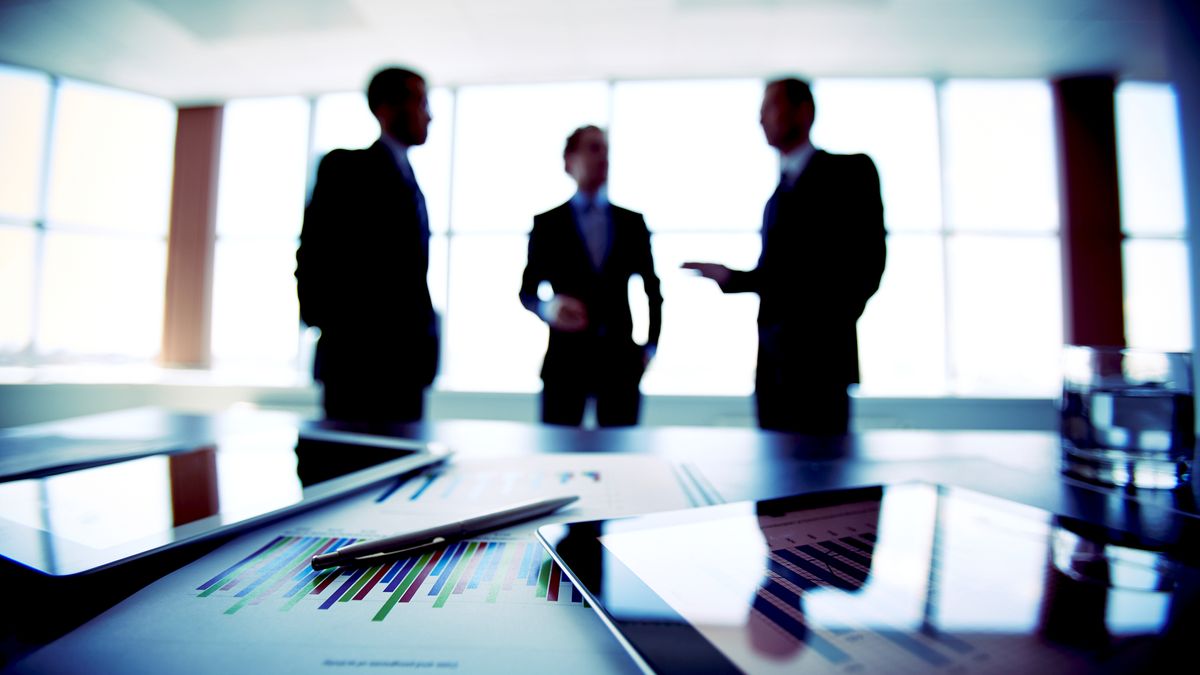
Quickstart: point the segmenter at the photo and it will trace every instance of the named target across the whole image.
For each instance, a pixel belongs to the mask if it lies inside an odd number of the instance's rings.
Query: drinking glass
[[[1062,469],[1066,474],[1104,485],[1143,488],[1175,488],[1189,481],[1195,452],[1194,391],[1190,353],[1072,345],[1065,348],[1063,391],[1059,406],[1062,449]]]

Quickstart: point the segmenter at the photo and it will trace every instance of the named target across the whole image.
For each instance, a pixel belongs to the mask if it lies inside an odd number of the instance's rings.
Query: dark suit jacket
[[[379,141],[365,150],[333,150],[321,161],[313,191],[305,212],[295,273],[302,321],[321,330],[314,365],[314,378],[324,381],[370,381],[420,387],[430,385],[437,371],[438,341],[436,322],[427,283],[429,232],[419,216],[416,190],[402,175],[389,148]]]
[[[589,322],[587,330],[576,333],[551,330],[541,373],[543,380],[576,377],[599,368],[628,374],[636,385],[643,368],[643,349],[632,340],[632,320],[628,297],[628,283],[631,276],[640,274],[649,302],[648,344],[656,345],[660,334],[662,299],[659,280],[654,269],[648,229],[641,214],[610,204],[611,222],[608,252],[601,269],[597,270],[592,261],[569,202],[535,217],[529,240],[527,262],[519,295],[524,307],[537,314],[539,283],[548,281],[556,294],[566,294],[580,299],[586,305]]]
[[[878,288],[885,264],[885,233],[878,172],[867,155],[838,155],[817,151],[790,189],[778,189],[768,203],[764,217],[763,249],[758,266],[752,271],[735,271],[723,290],[727,292],[754,291],[760,295],[759,324],[759,370],[774,368],[785,382],[809,382],[822,385],[842,385],[860,381],[856,324],[870,298]]]

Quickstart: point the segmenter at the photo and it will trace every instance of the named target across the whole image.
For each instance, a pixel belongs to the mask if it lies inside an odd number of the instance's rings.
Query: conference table
[[[383,427],[365,427],[312,420],[291,412],[240,408],[214,413],[183,412],[160,408],[139,408],[0,430],[0,462],[35,465],[40,461],[75,461],[88,457],[118,456],[132,448],[198,447],[250,429],[277,428],[339,430],[436,442],[452,448],[458,457],[501,459],[564,453],[615,453],[660,457],[670,463],[695,506],[757,500],[827,490],[918,481],[961,488],[1026,504],[1119,535],[1121,545],[1182,556],[1194,565],[1200,546],[1200,480],[1173,490],[1130,490],[1094,485],[1062,475],[1059,469],[1059,441],[1055,433],[1016,431],[869,430],[837,437],[816,437],[768,432],[742,427],[641,427],[602,429],[575,429],[516,422],[462,419]],[[71,578],[45,576],[6,560],[0,560],[0,577],[11,607],[23,609],[4,621],[0,665],[10,663],[106,610],[151,582],[221,546],[223,539],[213,538],[143,558],[100,575]],[[1190,618],[1200,607],[1190,600]]]

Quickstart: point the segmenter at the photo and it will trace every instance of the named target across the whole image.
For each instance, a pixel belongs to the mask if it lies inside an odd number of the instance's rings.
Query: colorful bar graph
[[[583,605],[583,596],[537,542],[515,541],[463,541],[418,557],[388,561],[371,566],[312,570],[309,562],[315,553],[331,551],[356,541],[350,537],[280,536],[196,587],[196,597],[231,602],[223,611],[233,615],[249,606],[262,605],[288,612],[298,607],[329,611],[358,604],[373,606],[372,621],[383,621],[398,605],[441,608],[452,602],[526,602]]]

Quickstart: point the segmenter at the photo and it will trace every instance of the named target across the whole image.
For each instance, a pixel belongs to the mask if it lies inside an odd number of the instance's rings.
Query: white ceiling
[[[161,96],[178,103],[200,103],[240,96],[359,90],[372,70],[385,63],[407,64],[423,71],[434,85],[575,80],[761,76],[790,73],[812,76],[899,76],[1048,77],[1105,71],[1123,78],[1166,79],[1161,0],[0,0],[0,61]]]

